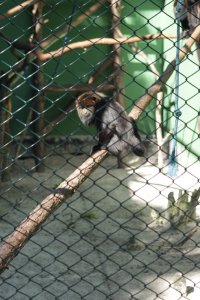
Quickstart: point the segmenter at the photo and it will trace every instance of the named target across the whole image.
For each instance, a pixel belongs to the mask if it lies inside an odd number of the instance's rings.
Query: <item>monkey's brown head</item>
[[[92,107],[97,105],[97,103],[101,101],[102,97],[99,93],[94,93],[96,92],[88,91],[90,92],[86,92],[82,94],[77,98],[76,103],[79,107],[84,108]]]

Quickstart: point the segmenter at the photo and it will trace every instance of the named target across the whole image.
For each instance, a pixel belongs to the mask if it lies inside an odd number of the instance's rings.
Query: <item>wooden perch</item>
[[[12,259],[18,254],[20,250],[30,238],[56,209],[69,198],[74,192],[90,175],[108,155],[107,150],[101,150],[90,157],[67,178],[58,186],[54,193],[51,194],[44,199],[21,223],[0,245],[0,272],[3,272],[7,267]],[[150,102],[152,98],[162,87],[173,73],[175,65],[175,59],[169,65],[163,75],[148,89],[146,94],[139,99],[136,107],[133,108],[130,114],[132,116],[136,119],[141,115],[142,111]],[[180,59],[183,60],[189,51],[195,40],[200,34],[200,26],[198,26],[194,32],[180,52]]]
[[[46,53],[42,53],[38,54],[38,57],[41,61],[45,61],[54,58],[59,57],[66,53],[71,51],[72,50],[80,48],[80,49],[90,47],[96,45],[104,45],[125,44],[129,44],[142,41],[159,39],[170,38],[176,38],[176,35],[172,34],[166,35],[159,33],[155,33],[157,34],[148,34],[140,37],[138,36],[128,37],[124,37],[116,39],[110,38],[105,38],[99,37],[101,38],[95,38],[88,40],[71,43],[64,47],[62,47],[54,51],[53,51]]]
[[[18,13],[25,8],[30,6],[39,1],[40,0],[28,0],[10,9],[5,13],[0,15],[0,21],[11,17],[11,16],[16,14]]]
[[[73,195],[74,192],[90,175],[99,165],[99,164],[108,154],[106,150],[101,150],[96,153],[89,158],[77,169],[67,178],[60,184],[54,192],[48,196],[30,213],[28,217],[24,219],[21,223],[15,230],[15,231],[8,236],[3,243],[0,244],[0,273],[4,271],[7,267],[10,261],[17,255],[20,250],[33,234],[35,234],[39,228],[54,211],[64,202]]]
[[[158,153],[158,167],[161,168],[163,167],[164,158],[163,157],[163,148],[164,142],[163,144],[162,125],[162,106],[164,94],[163,91],[161,91],[157,93],[157,97],[155,115],[155,119],[156,133],[158,150],[157,155]],[[147,63],[152,72],[156,77],[157,78],[161,77],[160,76],[159,72],[154,63],[146,53],[140,49],[136,47],[132,47],[133,52],[134,51],[144,59]],[[168,139],[171,135],[167,134]]]
[[[176,59],[174,59],[168,66],[164,72],[158,79],[157,81],[148,88],[146,92],[143,96],[139,98],[134,107],[130,113],[130,116],[134,119],[138,119],[142,113],[148,105],[153,97],[159,92],[160,92],[172,74],[175,69],[176,63]],[[196,27],[196,28],[185,44],[180,50],[179,58],[180,62],[184,60],[186,56],[191,50],[192,45],[196,42],[200,35],[200,25]]]
[[[94,4],[85,11],[73,21],[72,22],[70,28],[66,25],[64,26],[60,29],[54,32],[54,33],[50,38],[44,39],[44,40],[40,42],[40,49],[47,49],[60,39],[65,36],[67,31],[69,32],[71,29],[79,25],[90,16],[96,12],[102,5],[106,3],[107,0],[101,0]],[[0,35],[4,40],[6,42],[14,48],[21,49],[28,53],[27,55],[31,56],[30,62],[36,58],[36,56],[34,52],[35,46],[34,44],[29,41],[29,43],[25,43],[21,41],[17,40],[18,41],[13,41],[8,38],[1,32],[0,31]],[[9,17],[23,9],[27,6],[27,7],[34,4],[38,2],[40,0],[28,0],[15,7],[8,11],[4,14],[0,15],[0,20]],[[9,72],[9,78],[11,78],[11,83],[9,84],[13,85],[20,77],[14,73],[12,69]]]
[[[69,29],[68,25],[63,26],[62,28],[54,32],[54,34],[50,37],[41,42],[41,46],[40,44],[41,49],[45,49],[49,48],[53,44],[66,35],[66,32],[70,33],[69,32],[72,28],[76,27],[86,20],[87,19],[99,9],[102,5],[106,3],[107,0],[101,0],[94,4],[85,11],[84,11],[82,15],[78,16],[76,19],[71,22],[70,28]]]

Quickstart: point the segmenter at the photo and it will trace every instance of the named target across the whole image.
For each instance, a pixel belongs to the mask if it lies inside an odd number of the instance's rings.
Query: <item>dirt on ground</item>
[[[78,189],[72,197],[50,216],[40,229],[27,243],[13,260],[6,271],[1,274],[0,285],[0,299],[16,299],[23,300],[28,299],[43,300],[60,299],[75,300],[79,299],[94,300],[110,299],[115,300],[142,299],[200,299],[199,261],[200,253],[200,229],[198,224],[199,212],[199,206],[196,207],[195,220],[186,220],[176,227],[171,226],[169,214],[169,193],[173,191],[175,199],[181,190],[186,190],[190,193],[200,186],[196,176],[199,165],[194,165],[186,170],[179,170],[179,175],[173,179],[166,174],[165,168],[161,171],[156,165],[156,159],[133,159],[129,168],[123,169],[117,168],[117,160],[110,155],[99,167]],[[44,161],[45,173],[35,173],[33,159],[18,160],[12,169],[12,180],[1,185],[0,226],[0,232],[2,240],[13,231],[17,226],[29,213],[88,157],[91,140],[83,141],[77,140],[70,145],[50,144]]]

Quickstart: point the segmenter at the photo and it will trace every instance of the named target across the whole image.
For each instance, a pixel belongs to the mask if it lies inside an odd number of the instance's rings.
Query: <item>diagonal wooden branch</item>
[[[0,272],[3,272],[7,267],[13,258],[18,254],[20,250],[30,238],[57,208],[68,199],[69,199],[74,192],[90,175],[108,155],[107,150],[100,150],[89,158],[78,168],[58,186],[56,190],[42,201],[21,223],[0,245]],[[137,106],[133,108],[130,114],[135,119],[139,118],[142,112],[142,109],[146,107],[150,102],[152,98],[164,85],[174,71],[175,63],[174,59],[169,65],[163,75],[148,89],[146,94],[141,97],[137,102]],[[180,56],[180,60],[183,60],[189,51],[195,40],[200,34],[200,27],[199,25],[181,50]]]
[[[5,13],[0,15],[0,21],[6,19],[19,12],[25,8],[30,6],[39,1],[40,0],[28,0],[10,9]]]
[[[158,156],[158,166],[160,169],[163,165],[163,160],[164,162],[163,155],[163,147],[162,149],[163,144],[162,125],[162,106],[164,93],[161,91],[157,93],[157,94],[155,114],[155,120],[156,134],[158,150],[157,154]],[[160,75],[158,69],[157,69],[155,64],[145,52],[139,48],[135,47],[132,47],[132,50],[136,52],[139,55],[146,60],[147,63],[152,72],[156,77],[157,78],[159,78]]]
[[[155,83],[150,86],[142,97],[139,98],[135,105],[130,113],[130,116],[134,119],[138,119],[142,113],[148,105],[153,97],[159,92],[161,91],[172,74],[175,69],[176,63],[176,59],[174,59],[168,66],[164,72],[158,79]],[[184,46],[180,49],[180,53],[179,57],[181,63],[182,62],[190,51],[192,46],[200,36],[200,26],[199,24],[194,31],[188,39]]]
[[[0,244],[0,273],[4,271],[7,267],[11,260],[17,255],[20,250],[33,234],[35,234],[39,228],[54,211],[63,203],[72,196],[74,192],[90,175],[99,165],[99,164],[108,154],[106,150],[101,150],[96,153],[89,158],[77,169],[67,178],[60,184],[54,192],[48,196],[30,213],[28,217],[24,219],[21,223],[15,230],[15,231],[8,236],[3,243]]]
[[[111,65],[112,61],[111,57],[110,56],[104,61],[103,62],[98,68],[97,68],[89,79],[88,81],[88,85],[92,85],[105,70]],[[108,82],[112,81],[110,79],[110,75],[107,79]]]

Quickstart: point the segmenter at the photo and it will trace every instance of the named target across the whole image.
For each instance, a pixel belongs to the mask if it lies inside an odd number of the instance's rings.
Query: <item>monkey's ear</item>
[[[85,108],[93,106],[96,106],[97,103],[101,101],[101,96],[93,92],[86,92],[82,94],[77,98],[77,102],[80,107]]]

